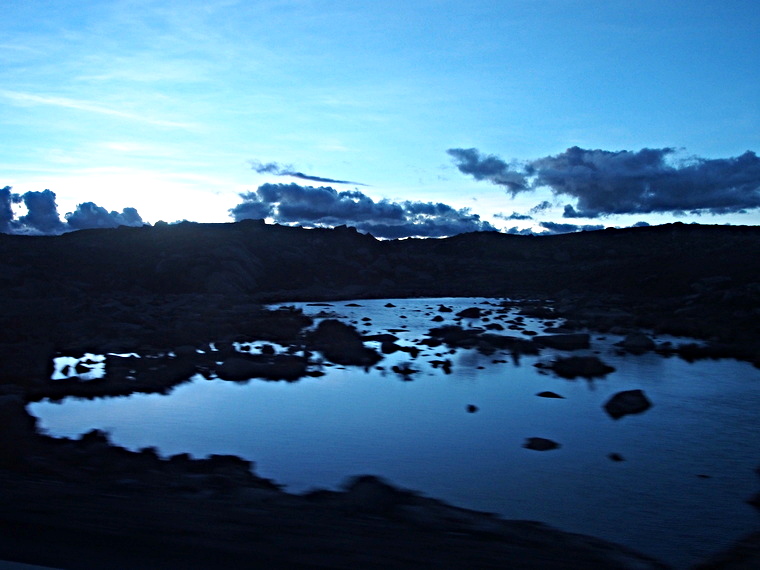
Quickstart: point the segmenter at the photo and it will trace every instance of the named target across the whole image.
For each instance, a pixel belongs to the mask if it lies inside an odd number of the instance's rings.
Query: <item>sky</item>
[[[380,237],[439,236],[474,230],[545,233],[673,222],[760,225],[760,6],[756,0],[489,0],[272,0],[250,1],[216,0],[4,0],[0,59],[0,232],[55,233],[88,227],[179,221],[229,222],[250,217],[286,224],[312,226],[351,225]]]

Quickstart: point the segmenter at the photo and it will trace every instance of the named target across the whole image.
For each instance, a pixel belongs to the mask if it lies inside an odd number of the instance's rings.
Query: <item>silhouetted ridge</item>
[[[598,292],[655,297],[690,294],[698,280],[721,277],[733,287],[755,282],[760,271],[760,229],[756,227],[671,225],[546,236],[518,236],[489,232],[469,233],[443,239],[413,239],[381,241],[350,228],[305,229],[248,221],[232,224],[183,223],[169,226],[85,230],[54,237],[0,236],[1,271],[0,286],[21,295],[59,295],[74,289],[89,292],[213,293],[253,295],[264,300],[327,299],[354,297],[505,295],[549,295],[561,292]]]

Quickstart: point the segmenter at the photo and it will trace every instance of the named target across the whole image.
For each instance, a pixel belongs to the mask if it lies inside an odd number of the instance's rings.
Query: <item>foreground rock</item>
[[[605,411],[614,419],[618,419],[626,415],[639,414],[644,412],[653,406],[642,390],[636,388],[635,390],[621,391],[612,396],[604,405]]]
[[[538,451],[547,451],[557,449],[562,446],[558,443],[550,439],[539,437],[529,437],[523,445],[524,448],[533,450]]]
[[[503,520],[491,514],[459,508],[395,486],[375,476],[359,476],[347,482],[342,491],[315,490],[302,495],[287,494],[273,481],[254,475],[252,463],[233,456],[217,455],[198,460],[183,453],[163,459],[150,448],[135,452],[110,444],[105,433],[93,431],[75,440],[50,438],[33,432],[34,421],[21,407],[20,400],[11,398],[0,404],[13,417],[1,425],[13,435],[22,437],[24,444],[17,446],[16,462],[0,465],[0,559],[59,568],[147,568],[176,569],[227,568],[464,568],[665,568],[662,564],[627,548],[587,536],[563,532],[536,522]]]
[[[568,379],[574,379],[578,377],[589,379],[606,376],[608,374],[615,371],[614,367],[608,365],[595,356],[575,356],[566,358],[558,358],[548,365],[548,368],[552,370],[559,376]]]

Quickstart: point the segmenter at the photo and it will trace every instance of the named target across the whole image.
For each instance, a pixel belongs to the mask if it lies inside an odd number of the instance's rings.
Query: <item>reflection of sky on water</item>
[[[382,360],[383,371],[346,367],[324,367],[325,376],[292,383],[253,380],[243,384],[201,379],[176,388],[170,396],[136,395],[126,398],[32,404],[31,410],[52,435],[74,436],[93,427],[111,430],[115,442],[131,448],[155,445],[165,455],[186,451],[201,456],[211,453],[234,453],[255,461],[258,473],[284,483],[293,491],[336,485],[350,475],[375,472],[398,484],[465,506],[498,512],[507,517],[540,520],[570,531],[588,533],[621,542],[681,566],[711,553],[757,526],[758,516],[744,501],[759,489],[755,469],[760,438],[760,373],[748,364],[725,360],[691,363],[652,354],[619,356],[611,346],[620,337],[593,335],[591,351],[618,369],[604,379],[567,381],[540,372],[532,365],[558,352],[545,350],[540,356],[523,356],[518,367],[503,353],[486,356],[462,349],[451,355],[445,347],[428,348],[416,358],[398,352]],[[397,308],[384,308],[384,301],[358,301],[359,308],[336,302],[332,307],[303,306],[307,312],[334,311],[370,333],[402,328],[400,345],[423,338],[434,315],[443,314],[450,324],[453,314],[436,312],[440,303],[464,308],[473,304],[472,300],[417,300],[393,300]],[[601,407],[617,391],[642,388],[655,405],[646,413],[612,421]],[[526,437],[546,437],[560,442],[561,449],[542,453],[521,448]],[[390,370],[392,365],[405,362],[420,371],[409,382]],[[450,376],[428,363],[441,357],[453,360]],[[547,399],[534,396],[545,389],[557,392],[566,399]],[[541,322],[526,318],[526,328],[542,331]],[[627,461],[614,463],[606,455],[619,452]],[[477,414],[466,413],[468,403],[479,406]],[[495,331],[520,336],[520,331]],[[370,316],[371,325],[359,320]]]

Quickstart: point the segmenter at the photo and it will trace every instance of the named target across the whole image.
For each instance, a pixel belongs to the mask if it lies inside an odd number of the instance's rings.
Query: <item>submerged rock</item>
[[[652,404],[641,389],[636,389],[616,393],[604,404],[604,408],[609,415],[614,419],[618,419],[626,415],[642,413],[652,407]]]
[[[551,369],[558,375],[564,378],[571,379],[578,377],[590,378],[601,377],[615,371],[614,367],[608,365],[595,356],[574,356],[566,358],[558,358],[548,366]]]
[[[536,396],[545,398],[564,399],[564,396],[562,396],[554,392],[550,391],[543,391],[538,393],[537,392]]]
[[[621,345],[626,351],[636,354],[641,354],[655,349],[655,343],[649,336],[643,333],[629,333],[622,342]]]
[[[383,357],[372,349],[365,347],[363,343],[363,338],[355,328],[333,319],[328,319],[319,323],[318,328],[307,336],[307,340],[311,348],[321,351],[327,359],[337,364],[367,366],[375,365]]]
[[[476,319],[480,318],[482,316],[482,312],[480,308],[476,307],[471,307],[456,313],[456,316],[461,318]]]
[[[558,443],[550,439],[539,437],[528,437],[522,447],[533,450],[540,451],[544,451],[553,450],[562,446]]]

